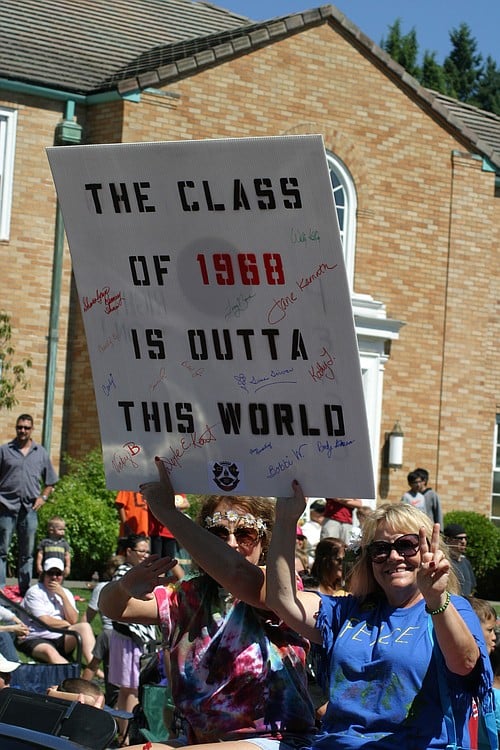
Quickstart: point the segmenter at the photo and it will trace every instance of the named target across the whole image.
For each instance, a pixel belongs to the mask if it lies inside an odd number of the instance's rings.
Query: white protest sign
[[[163,458],[176,492],[277,496],[290,495],[292,479],[300,480],[306,495],[373,498],[373,477],[359,361],[349,293],[323,143],[320,135],[264,138],[49,148],[48,154],[68,237],[91,361],[108,488],[136,489],[141,482],[157,479],[154,456]]]

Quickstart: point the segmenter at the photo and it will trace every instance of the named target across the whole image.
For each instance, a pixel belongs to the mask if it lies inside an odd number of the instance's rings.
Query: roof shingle
[[[188,0],[42,0],[2,0],[0,4],[0,88],[5,81],[64,92],[68,95],[88,97],[101,92],[116,91],[123,96],[151,86],[159,87],[203,68],[265,45],[319,23],[330,23],[355,44],[362,47],[395,80],[408,89],[433,116],[438,116],[483,155],[500,171],[500,117],[424,88],[334,6],[328,5],[259,23],[207,2]]]

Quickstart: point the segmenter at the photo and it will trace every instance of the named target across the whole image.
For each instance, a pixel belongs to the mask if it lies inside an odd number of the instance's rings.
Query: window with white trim
[[[0,108],[0,240],[6,240],[9,238],[12,194],[15,143],[17,116],[17,112],[13,110]]]
[[[356,215],[357,201],[354,183],[350,174],[343,162],[335,155],[327,151],[326,154],[339,226],[341,239],[343,245],[344,257],[350,289],[353,290],[354,274],[354,263],[356,232]]]
[[[495,427],[494,438],[493,467],[492,491],[491,514],[491,520],[498,526],[500,526],[500,414],[497,414]]]

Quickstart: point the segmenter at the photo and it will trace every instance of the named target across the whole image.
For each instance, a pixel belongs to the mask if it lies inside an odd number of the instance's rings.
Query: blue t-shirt
[[[323,645],[322,654],[329,698],[328,708],[323,723],[323,733],[314,744],[315,750],[352,750],[356,748],[367,750],[423,750],[447,747],[447,735],[441,709],[436,667],[423,600],[408,609],[394,609],[384,601],[366,601],[363,605],[357,597],[323,597],[317,624],[322,633]],[[472,695],[479,695],[486,685],[491,684],[491,670],[479,621],[468,602],[461,597],[453,596],[452,601],[472,632],[481,652],[479,664],[467,678],[454,675],[443,665],[456,715],[458,739],[462,747],[469,747],[468,722]]]

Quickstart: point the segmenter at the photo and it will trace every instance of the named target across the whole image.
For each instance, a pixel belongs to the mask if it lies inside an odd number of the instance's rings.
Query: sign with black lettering
[[[141,482],[157,479],[153,457],[161,456],[177,492],[287,496],[294,478],[300,481],[307,495],[373,498],[373,475],[357,345],[341,243],[323,143],[320,136],[286,137],[63,147],[47,149],[69,243],[91,361],[108,487],[112,489],[136,489]]]

